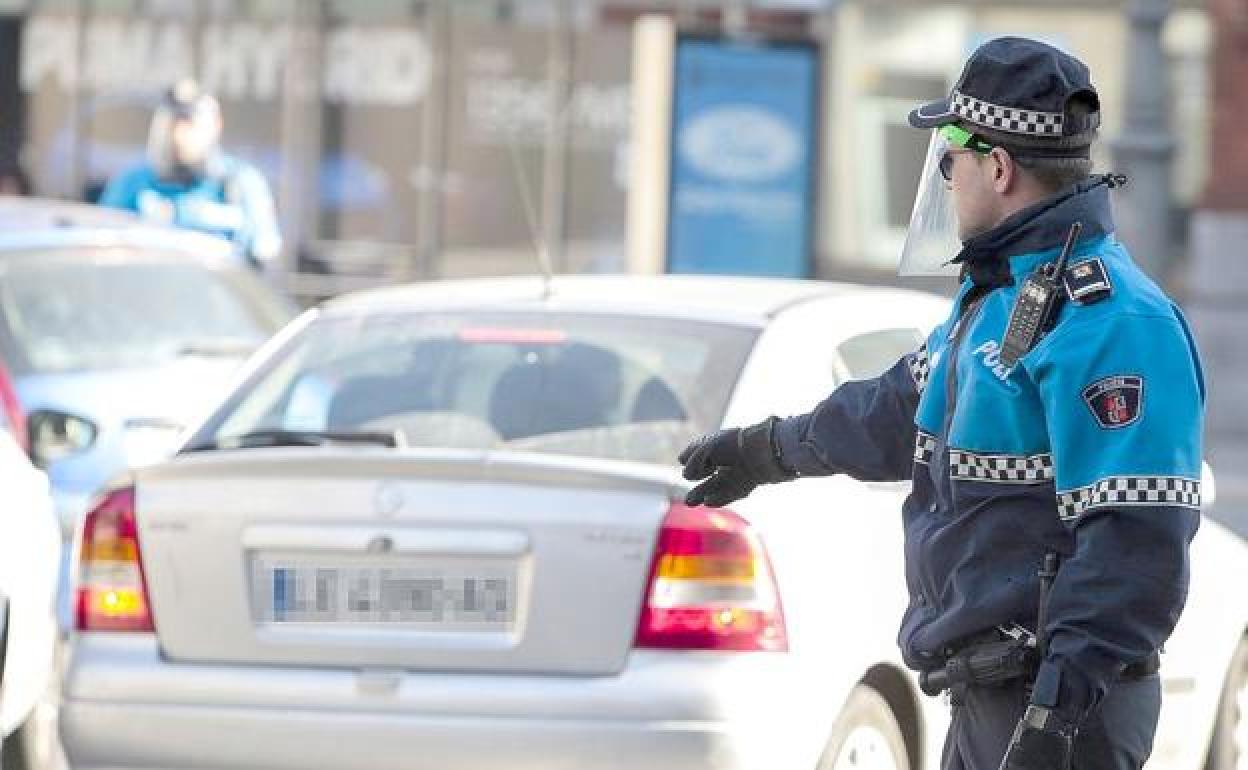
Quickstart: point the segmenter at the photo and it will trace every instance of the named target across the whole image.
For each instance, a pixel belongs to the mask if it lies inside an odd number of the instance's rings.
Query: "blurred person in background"
[[[223,152],[220,145],[223,122],[219,102],[191,79],[182,79],[171,87],[153,114],[148,137],[146,162],[111,178],[100,199],[99,204],[134,211],[151,220],[202,231],[233,241],[240,257],[259,270],[269,272],[276,266],[282,243],[272,194],[264,177],[256,168]]]
[[[807,414],[718,431],[694,441],[680,456],[686,479],[704,481],[688,493],[687,503],[724,506],[765,484],[842,473],[867,481],[913,481],[903,512],[909,604],[898,637],[907,664],[950,693],[953,712],[941,766],[947,770],[1140,770],[1150,753],[1161,706],[1160,649],[1173,630],[1187,598],[1190,542],[1199,524],[1204,383],[1195,344],[1177,306],[1142,272],[1116,238],[1108,190],[1126,181],[1113,173],[1091,176],[1090,150],[1100,123],[1100,101],[1085,64],[1058,49],[1024,38],[999,38],[974,52],[949,97],[912,110],[909,123],[932,134],[901,266],[904,275],[933,274],[952,264],[962,275],[951,315],[920,347],[878,378],[846,383]]]

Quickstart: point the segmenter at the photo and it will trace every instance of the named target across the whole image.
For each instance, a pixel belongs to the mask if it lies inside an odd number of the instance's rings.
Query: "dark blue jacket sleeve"
[[[911,479],[916,431],[914,417],[928,370],[927,349],[926,345],[902,358],[878,378],[844,383],[809,413],[781,420],[776,427],[776,442],[782,464],[802,476],[816,476],[843,473],[863,481],[897,481]]]
[[[1186,599],[1189,570],[1188,546],[1199,524],[1203,390],[1198,355],[1176,310],[1174,315],[1121,315],[1065,327],[1024,360],[1044,402],[1054,461],[1059,516],[1074,536],[1074,549],[1061,565],[1050,595],[1047,626],[1050,642],[1032,695],[1035,703],[1055,707],[1077,723],[1098,703],[1125,667],[1158,651],[1174,628]]]

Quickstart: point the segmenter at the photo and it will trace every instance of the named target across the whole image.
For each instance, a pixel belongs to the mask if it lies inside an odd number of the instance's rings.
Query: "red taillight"
[[[748,523],[730,510],[692,507],[677,503],[669,509],[660,531],[635,644],[639,647],[680,649],[759,651],[787,651],[787,636],[775,578],[763,544]]]
[[[133,487],[125,487],[108,492],[85,517],[82,534],[77,595],[77,629],[81,631],[154,631],[140,557],[135,511],[135,493]]]
[[[14,438],[24,451],[30,451],[28,431],[25,416],[20,404],[17,394],[7,370],[4,366],[0,363],[0,404],[10,425]]]

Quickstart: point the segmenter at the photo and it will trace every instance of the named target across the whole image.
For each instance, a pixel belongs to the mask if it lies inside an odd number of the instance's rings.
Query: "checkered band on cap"
[[[1059,136],[1063,134],[1064,118],[1063,114],[1007,107],[984,101],[955,90],[951,97],[951,110],[968,122],[999,131],[1037,136]]]
[[[1054,469],[1052,455],[1048,453],[1032,455],[979,454],[951,448],[949,455],[951,479],[1003,483],[1036,484],[1048,483],[1054,479]]]
[[[1148,477],[1111,477],[1100,480],[1090,485],[1059,493],[1057,497],[1059,517],[1067,521],[1076,519],[1088,511],[1102,506],[1145,505],[1166,505],[1199,509],[1201,502],[1201,481],[1179,477],[1152,476]]]
[[[929,464],[934,455],[936,444],[936,437],[920,430],[916,434],[916,441],[914,459],[915,463],[920,464]]]
[[[914,353],[909,356],[907,360],[907,364],[912,378],[918,391],[921,394],[925,390],[930,372],[930,362],[926,343]]]

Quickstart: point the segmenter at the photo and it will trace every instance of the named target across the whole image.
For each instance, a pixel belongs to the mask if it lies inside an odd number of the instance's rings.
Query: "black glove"
[[[1015,729],[999,770],[1070,770],[1075,730],[1073,725],[1048,708],[1034,704],[1029,706]]]
[[[747,496],[759,484],[789,480],[797,475],[781,466],[773,442],[773,430],[778,418],[771,417],[761,423],[746,428],[721,430],[698,438],[681,452],[678,459],[683,465],[683,477],[691,481],[707,479],[686,494],[686,504],[720,507]]]

